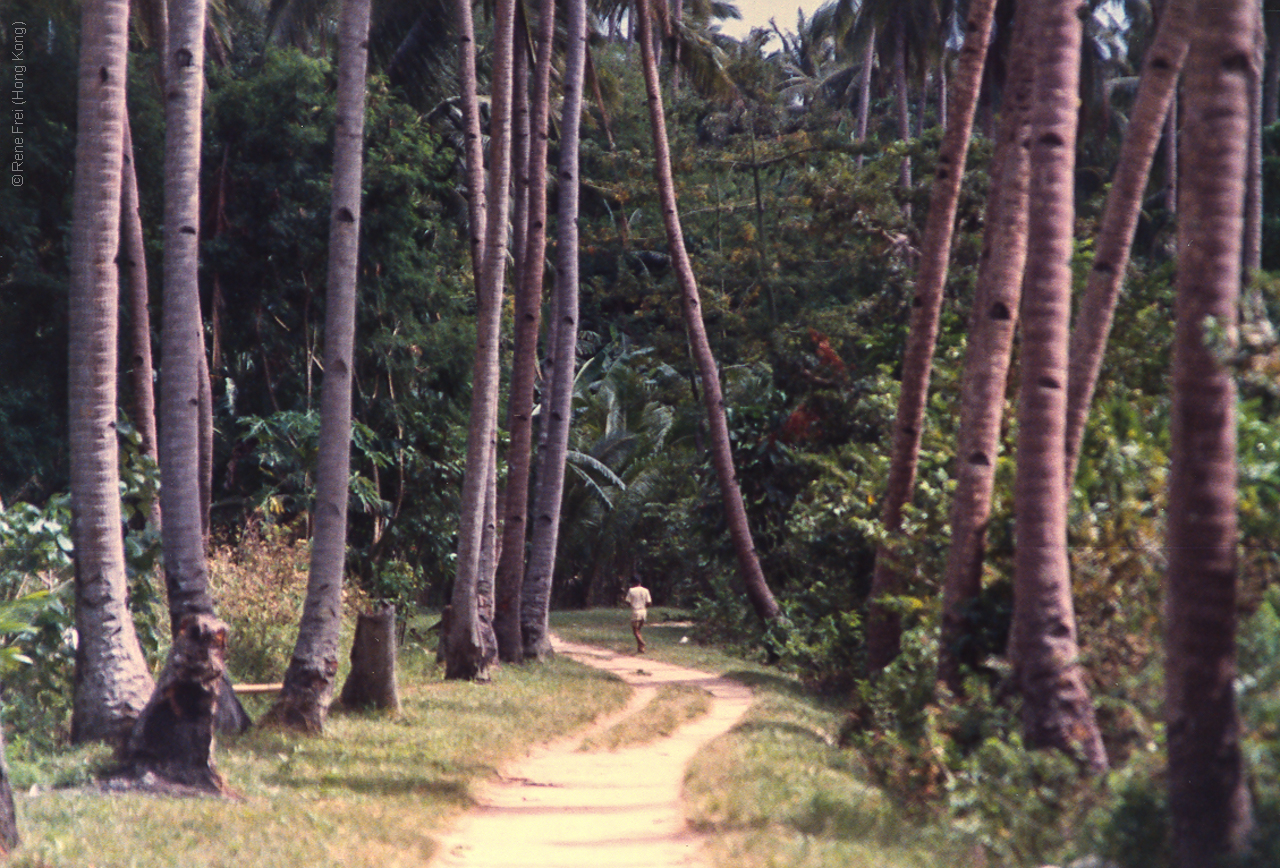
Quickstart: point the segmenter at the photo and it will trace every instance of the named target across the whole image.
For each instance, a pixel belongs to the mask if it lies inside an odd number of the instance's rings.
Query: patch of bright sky
[[[795,32],[797,23],[797,10],[803,8],[807,17],[811,11],[818,8],[826,0],[806,0],[802,3],[797,3],[793,0],[729,0],[737,5],[742,14],[742,18],[738,20],[726,19],[720,25],[721,32],[738,39],[746,37],[754,27],[768,27],[770,18],[775,19],[779,28],[786,32]]]

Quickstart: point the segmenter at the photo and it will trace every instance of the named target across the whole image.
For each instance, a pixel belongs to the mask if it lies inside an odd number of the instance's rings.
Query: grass
[[[711,697],[705,690],[687,685],[667,685],[658,686],[655,697],[635,714],[630,715],[602,732],[588,736],[579,748],[583,751],[611,751],[647,743],[669,736],[683,724],[706,714],[710,707]]]
[[[472,787],[531,746],[556,739],[625,704],[629,689],[615,678],[559,658],[543,665],[501,667],[490,685],[444,682],[429,650],[412,642],[401,654],[401,715],[334,715],[323,737],[311,738],[258,730],[219,743],[218,765],[242,800],[164,798],[139,794],[107,794],[85,785],[110,759],[104,749],[78,749],[13,764],[23,846],[8,864],[20,868],[87,868],[91,866],[307,866],[422,866],[432,856],[435,836],[472,803]],[[651,657],[734,677],[754,687],[757,701],[737,728],[701,749],[686,773],[685,796],[691,822],[714,838],[709,852],[717,866],[738,868],[848,866],[917,868],[971,863],[966,848],[953,835],[909,823],[870,781],[859,755],[834,743],[844,717],[840,708],[811,695],[794,678],[690,642],[691,631],[679,612],[658,609],[645,633]],[[598,738],[604,748],[651,738],[700,713],[708,700],[701,691],[676,688]],[[625,610],[556,613],[552,626],[561,637],[629,652],[634,647]]]
[[[686,773],[684,796],[691,824],[714,837],[708,854],[718,868],[935,868],[974,864],[971,846],[953,831],[911,823],[873,783],[860,755],[836,744],[846,715],[839,704],[815,695],[785,673],[692,643],[686,615],[676,610],[650,609],[651,621],[645,629],[648,657],[730,676],[753,687],[756,699],[745,717],[733,730],[700,749]],[[604,646],[628,654],[633,647],[625,610],[594,610],[553,614],[552,626],[563,639]]]
[[[501,668],[490,685],[440,681],[440,673],[423,653],[410,651],[402,657],[401,691],[404,708],[398,718],[381,715],[334,715],[323,737],[311,738],[260,730],[219,743],[218,766],[243,797],[240,801],[163,798],[139,794],[107,794],[88,788],[48,789],[53,783],[79,781],[110,759],[104,750],[78,750],[14,771],[24,845],[9,864],[26,868],[110,866],[317,866],[421,866],[434,852],[433,835],[472,803],[472,786],[532,745],[548,741],[624,704],[629,689],[615,679],[562,660],[539,666]]]

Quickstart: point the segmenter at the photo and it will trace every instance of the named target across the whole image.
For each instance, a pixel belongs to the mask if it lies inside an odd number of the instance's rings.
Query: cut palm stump
[[[125,777],[162,789],[172,788],[176,792],[191,791],[226,795],[231,792],[214,764],[215,721],[219,700],[219,684],[225,677],[225,657],[228,629],[225,623],[208,614],[194,614],[182,618],[166,665],[159,678],[154,693],[135,724],[121,751]]]
[[[351,654],[351,668],[340,695],[339,704],[348,709],[369,708],[398,711],[400,707],[396,674],[396,608],[391,605],[384,605],[373,611],[359,614]]]

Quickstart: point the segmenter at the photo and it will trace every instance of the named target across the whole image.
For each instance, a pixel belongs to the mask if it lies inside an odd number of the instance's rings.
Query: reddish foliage
[[[814,329],[810,327],[809,332],[810,339],[815,343],[817,357],[822,364],[830,368],[839,375],[846,374],[847,366],[831,346],[828,337]]]

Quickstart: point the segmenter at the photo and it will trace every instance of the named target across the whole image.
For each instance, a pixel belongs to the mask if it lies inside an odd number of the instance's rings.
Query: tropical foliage
[[[903,656],[875,680],[866,673],[866,606],[877,549],[892,538],[881,517],[917,261],[942,132],[936,86],[959,42],[936,38],[948,4],[909,3],[894,20],[891,5],[838,3],[736,42],[715,31],[714,6],[659,25],[667,55],[688,73],[665,93],[676,193],[711,350],[719,365],[734,463],[761,566],[783,610],[781,624],[761,625],[741,594],[701,407],[704,385],[692,359],[657,189],[638,58],[619,7],[596,10],[581,147],[581,297],[569,451],[553,592],[556,606],[611,605],[634,573],[663,601],[694,612],[700,637],[792,671],[850,711],[844,742],[864,754],[877,781],[910,811],[970,827],[997,865],[1092,852],[1133,867],[1163,847],[1161,675],[1162,579],[1165,572],[1175,223],[1158,169],[1145,201],[1068,502],[1067,540],[1083,668],[1114,770],[1102,779],[1081,778],[1070,762],[1024,751],[1005,649],[1012,613],[1017,386],[1008,388],[980,596],[966,610],[969,671],[963,698],[933,690],[967,328],[979,268],[1010,19],[1003,5],[959,200],[914,490],[893,540],[903,576],[886,605],[904,624]],[[231,659],[239,677],[276,678],[312,522],[336,76],[328,35],[332,11],[280,22],[250,4],[228,4],[215,14],[223,48],[209,57],[203,146],[200,286],[214,406],[214,594],[284,599],[269,619],[242,605],[227,615],[246,640]],[[476,327],[462,132],[440,10],[426,3],[375,11],[366,120],[347,565],[356,598],[395,600],[410,641],[427,641],[417,614],[444,606],[454,581]],[[25,186],[0,189],[0,667],[8,667],[5,716],[12,753],[45,749],[65,734],[73,657],[67,446],[67,289],[77,30],[51,3],[25,3],[29,76],[48,98],[29,111]],[[1280,773],[1272,742],[1280,552],[1280,371],[1275,338],[1280,292],[1280,126],[1263,135],[1263,272],[1245,287],[1239,333],[1211,325],[1208,337],[1237,384],[1240,613],[1244,619],[1238,693],[1257,799],[1260,865],[1280,841]],[[1096,234],[1150,22],[1100,3],[1084,31],[1086,67],[1071,265],[1077,301],[1094,261]],[[156,662],[166,629],[157,613],[156,530],[146,525],[158,478],[120,419],[130,600],[145,652]],[[160,273],[163,123],[150,48],[136,33],[128,95],[150,263]],[[918,109],[903,140],[895,115],[895,27],[910,35],[906,81]],[[478,14],[480,92],[489,93],[489,23]],[[514,311],[502,307],[499,348],[508,367]],[[550,153],[556,159],[561,122],[552,111]],[[864,141],[857,118],[864,104],[872,119]],[[899,183],[908,156],[914,183]]]

